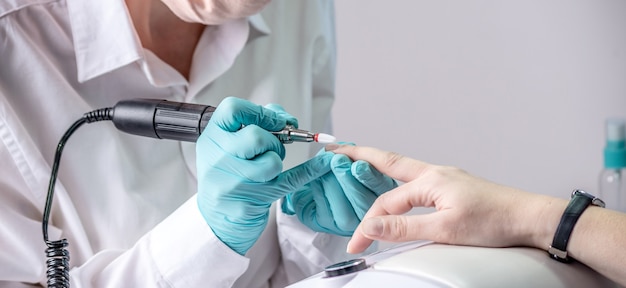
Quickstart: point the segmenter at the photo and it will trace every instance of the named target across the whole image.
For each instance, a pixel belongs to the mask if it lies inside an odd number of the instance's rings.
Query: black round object
[[[360,258],[350,260],[341,262],[328,266],[324,269],[326,277],[332,277],[344,275],[360,271],[368,268],[365,259]]]

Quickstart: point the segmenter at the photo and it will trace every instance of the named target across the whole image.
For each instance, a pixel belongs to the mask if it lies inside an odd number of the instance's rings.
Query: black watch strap
[[[561,218],[551,245],[548,250],[549,255],[555,260],[566,263],[571,261],[567,254],[567,245],[573,229],[580,216],[590,204],[597,206],[604,207],[604,202],[598,198],[582,190],[574,190],[572,193],[571,199]]]

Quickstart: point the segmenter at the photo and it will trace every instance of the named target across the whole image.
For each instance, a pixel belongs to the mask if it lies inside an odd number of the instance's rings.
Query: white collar
[[[68,9],[74,44],[79,82],[84,82],[138,60],[145,58],[144,51],[136,32],[126,6],[123,0],[88,1],[82,0],[67,0]],[[258,36],[269,34],[270,30],[259,13],[248,18],[249,25],[257,32],[245,36],[249,42]]]

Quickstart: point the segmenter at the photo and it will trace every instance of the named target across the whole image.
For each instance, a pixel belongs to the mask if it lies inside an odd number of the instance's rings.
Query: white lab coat
[[[0,287],[18,287],[22,283],[45,285],[45,261],[41,222],[52,162],[58,141],[67,128],[85,112],[114,105],[119,100],[133,98],[155,98],[217,105],[225,96],[237,96],[261,104],[278,103],[299,119],[300,127],[316,131],[329,131],[330,108],[334,98],[335,50],[333,5],[331,1],[274,1],[259,15],[206,29],[196,50],[189,83],[171,67],[141,47],[122,0],[91,1],[79,0],[11,0],[0,3],[0,224]],[[67,238],[69,242],[72,287],[280,287],[317,272],[325,266],[349,257],[344,254],[346,239],[311,231],[293,217],[282,214],[275,204],[267,229],[246,257],[238,255],[218,240],[200,216],[196,203],[195,144],[128,135],[116,130],[112,123],[100,122],[82,126],[68,141],[61,163],[49,229],[50,240]],[[319,150],[319,146],[297,143],[288,145],[285,169],[302,162]]]

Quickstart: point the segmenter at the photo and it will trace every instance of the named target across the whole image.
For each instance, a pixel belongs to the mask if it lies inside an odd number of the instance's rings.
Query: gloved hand
[[[218,106],[196,144],[198,179],[198,207],[205,220],[219,239],[239,254],[244,255],[254,244],[265,228],[268,220],[271,203],[291,192],[301,189],[303,185],[321,176],[330,171],[330,161],[332,157],[315,157],[300,165],[282,173],[282,161],[285,156],[285,148],[278,138],[269,132],[283,129],[287,124],[298,126],[294,117],[284,112],[280,106],[272,106],[268,109],[245,100],[230,97],[223,100]]]
[[[368,210],[378,196],[398,186],[395,180],[382,174],[365,161],[353,161],[344,154],[336,154],[322,150],[315,157],[331,157],[331,171],[321,177],[310,182],[296,192],[288,194],[283,200],[281,207],[284,213],[297,216],[303,224],[315,231],[329,233],[342,236],[351,236]]]

